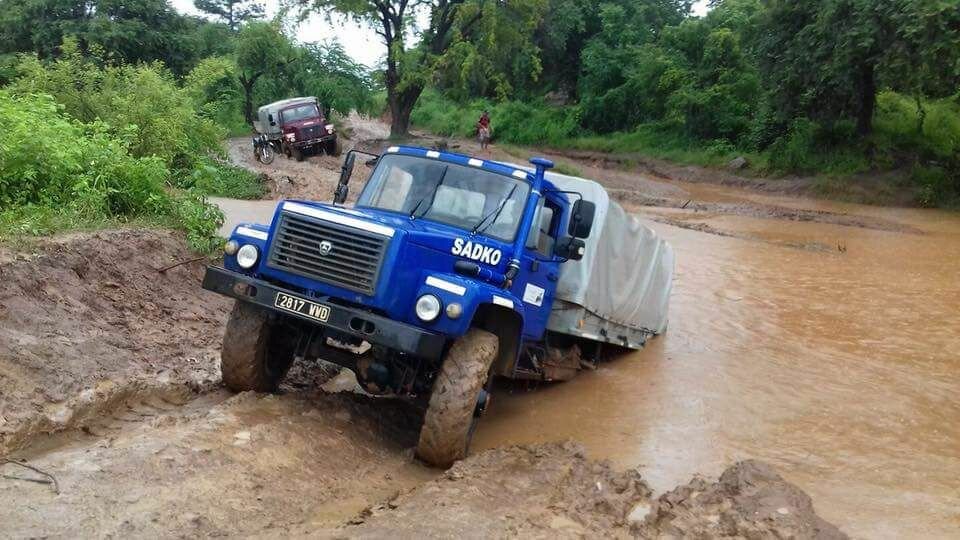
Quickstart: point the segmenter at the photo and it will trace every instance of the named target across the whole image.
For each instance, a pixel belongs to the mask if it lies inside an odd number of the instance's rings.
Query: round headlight
[[[417,317],[426,322],[434,321],[439,315],[441,311],[441,305],[440,301],[436,296],[429,294],[425,294],[418,299],[416,303],[415,310]]]
[[[446,312],[447,316],[451,319],[456,319],[460,317],[462,313],[462,306],[458,303],[454,302],[449,304],[446,308]]]
[[[257,262],[259,254],[256,246],[250,244],[246,244],[239,248],[236,254],[237,263],[241,268],[248,269],[252,268]]]
[[[224,248],[224,253],[228,255],[232,255],[236,254],[239,248],[238,242],[234,240],[230,240],[225,243]]]

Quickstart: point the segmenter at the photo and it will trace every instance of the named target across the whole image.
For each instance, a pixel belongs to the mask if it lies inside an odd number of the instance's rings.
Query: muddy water
[[[509,385],[495,393],[495,405],[478,430],[473,449],[568,438],[584,442],[592,456],[612,459],[620,467],[638,467],[655,489],[668,489],[697,473],[715,476],[733,461],[754,457],[769,461],[811,494],[821,515],[857,537],[957,537],[960,533],[960,311],[960,217],[945,213],[856,206],[758,194],[710,185],[675,185],[682,198],[723,203],[737,202],[847,213],[919,229],[923,234],[804,222],[658,209],[640,210],[648,216],[704,224],[735,237],[719,236],[659,223],[652,224],[676,248],[677,264],[669,332],[640,352],[624,356],[570,382],[523,391]],[[268,220],[275,203],[219,201],[229,220]]]
[[[593,456],[606,457],[625,467],[637,466],[655,488],[665,489],[698,473],[714,475],[734,459],[758,458],[770,461],[812,495],[819,513],[857,537],[955,537],[960,534],[960,311],[960,217],[943,213],[868,208],[809,202],[807,206],[885,218],[924,230],[923,235],[869,230],[854,227],[725,216],[685,216],[692,221],[744,235],[747,239],[717,236],[661,224],[653,224],[677,249],[677,268],[669,331],[641,352],[622,357],[569,383],[542,387],[534,391],[502,390],[474,440],[480,449],[510,442],[542,441],[566,437],[582,441]],[[846,247],[845,253],[781,247],[774,242]],[[802,205],[798,200],[752,197],[768,203]]]

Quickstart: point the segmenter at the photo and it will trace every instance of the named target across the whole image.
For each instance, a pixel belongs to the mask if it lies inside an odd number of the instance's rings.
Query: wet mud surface
[[[29,252],[0,252],[0,457],[24,461],[58,478],[59,495],[42,475],[10,464],[0,466],[0,536],[130,536],[493,537],[835,537],[840,533],[816,514],[856,537],[952,537],[960,527],[957,382],[960,297],[955,261],[960,260],[960,219],[950,214],[828,203],[764,191],[658,177],[549,154],[597,179],[675,245],[678,263],[669,332],[638,353],[617,358],[567,383],[529,387],[501,384],[474,441],[474,454],[446,473],[426,468],[411,457],[420,417],[403,403],[354,395],[351,376],[317,364],[295,366],[279,395],[230,394],[219,387],[218,350],[230,302],[200,290],[201,262],[158,273],[155,269],[192,258],[177,235],[163,231],[113,231],[52,240]],[[278,155],[269,174],[301,178],[273,188],[270,197],[330,198],[340,159],[317,157],[299,164]],[[219,201],[230,222],[271,215],[275,201]],[[357,131],[370,149],[386,144],[374,121]],[[515,163],[523,160],[495,146],[484,157]],[[231,156],[247,150],[245,139],[231,144]],[[471,141],[457,141],[460,151],[479,153]],[[358,171],[352,185],[355,196],[365,176]]]
[[[165,231],[107,231],[48,241],[28,252],[4,252],[0,270],[4,307],[0,347],[0,393],[4,422],[2,457],[30,467],[0,461],[0,535],[7,537],[178,537],[189,536],[420,537],[597,536],[660,537],[661,505],[636,470],[621,471],[587,458],[580,447],[571,443],[502,448],[476,454],[445,473],[427,468],[412,457],[420,420],[419,412],[400,400],[376,399],[351,392],[357,384],[350,374],[323,363],[296,364],[277,395],[231,394],[218,385],[216,356],[227,302],[199,290],[199,267],[188,263],[158,274],[157,269],[190,258],[179,236]],[[771,532],[773,523],[744,513],[736,527]],[[812,514],[792,526],[798,533],[817,525]]]

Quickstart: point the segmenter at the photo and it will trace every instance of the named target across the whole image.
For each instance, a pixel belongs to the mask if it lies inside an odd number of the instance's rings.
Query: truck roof
[[[262,106],[257,110],[268,110],[273,111],[282,109],[294,105],[306,103],[318,103],[318,99],[315,97],[295,97],[273,102]]]
[[[433,150],[420,147],[404,146],[391,146],[386,150],[386,154],[396,154],[430,158],[446,162],[478,168],[528,181],[529,169],[519,166],[491,160],[484,160],[467,155],[458,153]]]

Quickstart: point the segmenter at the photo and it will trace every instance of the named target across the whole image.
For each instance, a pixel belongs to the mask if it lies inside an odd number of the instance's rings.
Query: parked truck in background
[[[357,154],[348,152],[332,204],[287,200],[279,203],[270,224],[240,224],[226,243],[223,267],[208,267],[202,287],[237,299],[222,344],[222,373],[225,384],[234,391],[273,391],[294,361],[321,359],[352,369],[362,387],[370,393],[401,396],[418,401],[425,409],[416,455],[435,466],[447,466],[464,456],[477,421],[489,405],[493,376],[542,380],[564,380],[600,357],[602,349],[635,349],[666,328],[674,255],[669,245],[613,202],[596,182],[547,172],[553,163],[535,157],[528,168],[450,153],[398,145],[368,161],[373,168],[354,208],[343,207]]]
[[[275,151],[300,161],[304,158],[305,153],[320,150],[330,155],[339,156],[341,152],[340,142],[334,126],[325,115],[316,97],[298,97],[279,101],[260,107],[254,125],[257,132],[269,140]]]

